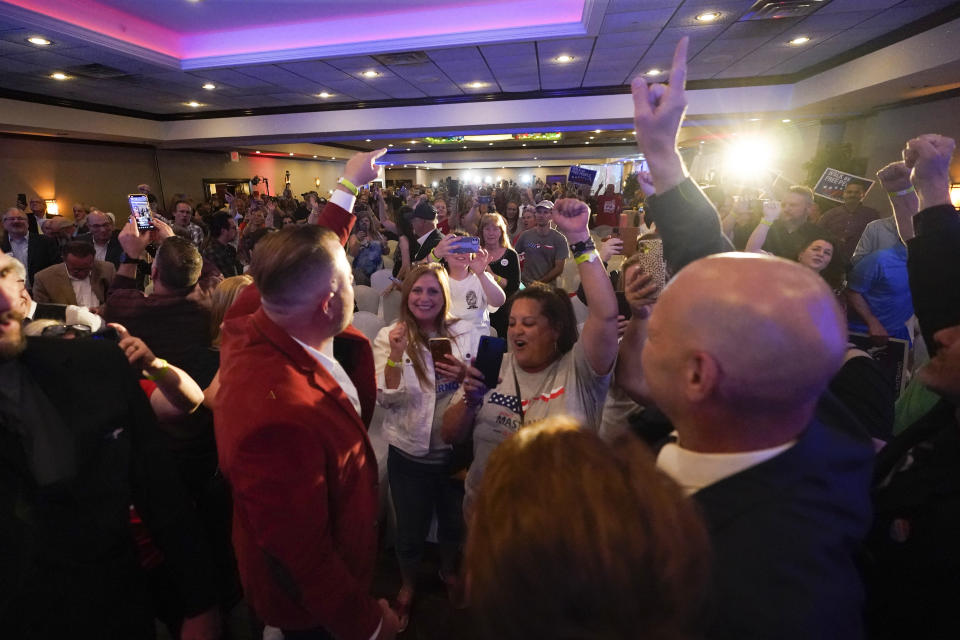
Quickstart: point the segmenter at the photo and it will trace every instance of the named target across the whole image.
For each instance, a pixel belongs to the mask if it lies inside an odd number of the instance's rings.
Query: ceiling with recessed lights
[[[124,111],[144,117],[184,117],[266,109],[271,112],[363,104],[424,103],[519,96],[538,97],[624,91],[632,76],[668,69],[674,46],[681,36],[690,36],[690,86],[734,86],[796,78],[853,52],[869,53],[871,43],[886,44],[911,23],[940,15],[944,22],[960,14],[955,0],[809,0],[812,11],[791,13],[791,0],[779,0],[780,13],[758,9],[754,0],[413,0],[336,2],[251,0],[240,3],[217,0],[90,0],[81,4],[67,0],[17,0],[0,3],[0,97],[54,101],[58,104]],[[50,44],[29,43],[30,38],[45,38]]]

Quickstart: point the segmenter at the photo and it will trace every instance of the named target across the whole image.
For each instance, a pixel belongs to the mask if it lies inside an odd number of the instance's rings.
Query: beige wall
[[[869,117],[848,123],[845,140],[854,144],[856,155],[868,157],[867,172],[868,177],[874,177],[877,170],[889,163],[900,159],[905,142],[911,138],[924,133],[939,133],[960,140],[960,98],[952,98],[928,103],[881,111]],[[876,185],[866,199],[866,204],[884,212],[890,209],[885,196]],[[960,155],[955,155],[951,168],[953,182],[960,182]]]
[[[315,180],[319,177],[321,194],[334,186],[344,167],[344,162],[293,160],[278,158],[241,157],[240,162],[231,163],[227,153],[209,153],[169,150],[157,150],[155,162],[155,149],[97,144],[84,144],[42,139],[0,138],[0,197],[5,207],[15,205],[17,193],[26,193],[27,197],[56,198],[62,214],[70,216],[73,203],[79,201],[114,212],[121,222],[127,211],[126,195],[135,191],[138,184],[148,182],[159,197],[161,184],[167,201],[174,193],[181,192],[196,200],[202,199],[202,178],[249,178],[258,175],[269,178],[271,194],[284,187],[284,171],[291,171],[291,185],[295,195],[315,189]]]

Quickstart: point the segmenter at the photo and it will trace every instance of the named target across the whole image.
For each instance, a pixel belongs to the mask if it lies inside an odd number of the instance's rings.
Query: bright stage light
[[[745,179],[756,177],[771,169],[776,156],[776,150],[774,144],[769,140],[757,137],[741,137],[732,142],[727,148],[724,159],[724,169],[728,175]]]
[[[520,176],[520,179],[521,183],[525,184],[529,184],[531,181],[531,176],[527,174],[525,174]]]

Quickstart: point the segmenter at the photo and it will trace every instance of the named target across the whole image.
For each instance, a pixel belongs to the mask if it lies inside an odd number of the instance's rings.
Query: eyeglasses
[[[59,324],[46,327],[41,331],[41,336],[46,337],[65,337],[72,338],[88,336],[91,332],[90,327],[85,325],[73,325]]]

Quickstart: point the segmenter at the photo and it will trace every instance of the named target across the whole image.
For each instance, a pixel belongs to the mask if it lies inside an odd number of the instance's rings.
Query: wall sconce
[[[319,187],[321,182],[319,177],[318,176],[315,180],[315,186],[318,187]]]
[[[951,202],[955,208],[960,208],[960,183],[953,183],[950,188],[950,196]]]
[[[48,216],[59,216],[59,210],[57,202],[55,199],[46,199],[44,200],[46,207],[46,212]]]

